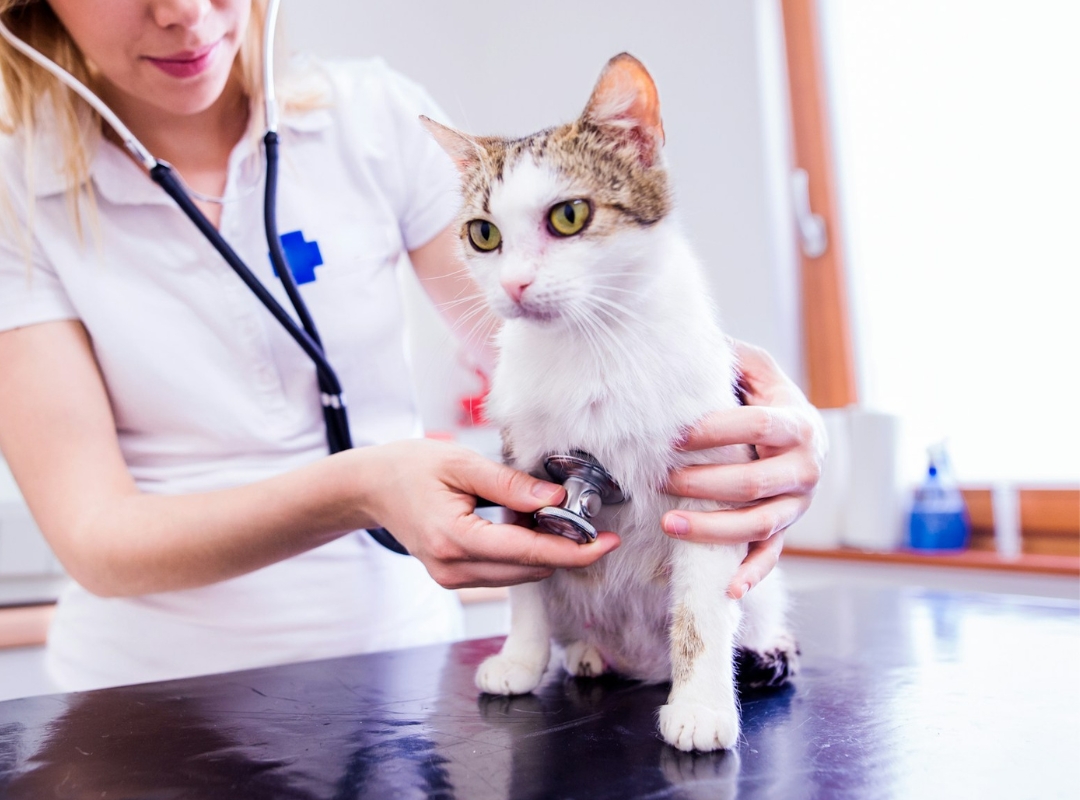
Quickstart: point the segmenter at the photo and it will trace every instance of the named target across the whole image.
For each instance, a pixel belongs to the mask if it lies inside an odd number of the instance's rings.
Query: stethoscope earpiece
[[[569,454],[554,454],[547,457],[544,464],[546,470],[552,479],[562,484],[568,493],[561,506],[548,506],[534,513],[538,530],[572,539],[581,544],[589,544],[597,538],[598,533],[595,527],[589,520],[597,515],[604,505],[621,503],[626,499],[620,487],[598,461],[586,452],[574,451]]]

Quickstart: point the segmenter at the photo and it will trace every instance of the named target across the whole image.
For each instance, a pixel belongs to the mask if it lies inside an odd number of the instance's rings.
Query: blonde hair
[[[27,233],[32,226],[34,182],[32,153],[43,100],[50,105],[63,153],[62,171],[68,179],[69,199],[77,229],[81,238],[80,198],[86,196],[93,216],[94,194],[86,189],[90,165],[90,136],[101,130],[102,120],[82,99],[45,70],[0,38],[0,76],[4,95],[0,102],[0,133],[23,136],[26,148]],[[0,19],[16,35],[84,83],[92,86],[93,70],[46,0],[0,0]],[[255,108],[261,108],[263,51],[262,32],[267,6],[266,0],[252,0],[251,17],[233,69],[243,91]]]

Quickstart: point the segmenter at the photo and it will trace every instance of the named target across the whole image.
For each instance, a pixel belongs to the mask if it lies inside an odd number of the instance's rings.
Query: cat
[[[668,700],[658,713],[662,739],[681,750],[731,749],[739,737],[735,659],[745,679],[779,686],[796,670],[796,648],[785,627],[786,596],[776,569],[739,602],[725,592],[747,550],[747,545],[704,545],[675,540],[660,532],[660,517],[671,508],[711,510],[723,507],[715,502],[674,497],[662,491],[671,468],[684,465],[745,462],[756,456],[750,446],[729,446],[696,453],[677,449],[681,436],[708,412],[736,406],[736,365],[729,341],[721,329],[699,263],[674,218],[672,196],[662,154],[664,135],[655,83],[640,61],[623,52],[607,63],[582,115],[576,121],[519,139],[472,136],[421,118],[458,167],[462,180],[461,251],[490,308],[503,320],[486,414],[501,429],[507,464],[544,478],[546,455],[584,450],[608,470],[629,500],[602,508],[595,527],[620,533],[622,546],[586,569],[557,571],[544,581],[510,588],[511,628],[501,652],[480,664],[475,681],[482,692],[509,695],[534,691],[548,666],[552,638],[564,648],[566,671],[581,678],[611,671],[642,681],[672,683]]]

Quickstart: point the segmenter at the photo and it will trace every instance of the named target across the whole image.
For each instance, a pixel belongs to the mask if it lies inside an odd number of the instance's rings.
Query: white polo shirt
[[[313,364],[168,197],[119,147],[99,138],[89,169],[97,201],[97,226],[84,213],[85,245],[74,234],[57,138],[43,131],[36,148],[31,264],[9,224],[0,236],[0,330],[53,320],[80,319],[88,331],[112,402],[121,452],[139,488],[147,493],[176,494],[226,488],[274,476],[324,456],[328,449]],[[279,233],[300,232],[300,252],[315,278],[299,286],[346,392],[353,442],[359,446],[418,436],[420,426],[406,351],[398,274],[405,252],[428,242],[453,219],[459,200],[455,170],[416,119],[419,114],[445,118],[426,93],[376,60],[305,67],[330,85],[330,106],[283,118],[278,209]],[[417,560],[392,554],[362,535],[349,535],[310,552],[244,576],[206,587],[133,598],[101,599],[74,585],[62,596],[49,640],[48,663],[54,678],[66,689],[81,689],[421,644],[460,635],[460,609],[454,595],[435,585]],[[279,302],[292,309],[269,262],[262,218],[262,157],[251,137],[244,137],[230,157],[226,195],[239,198],[224,205],[220,231]],[[0,138],[0,165],[16,218],[24,225],[27,212],[21,141]]]

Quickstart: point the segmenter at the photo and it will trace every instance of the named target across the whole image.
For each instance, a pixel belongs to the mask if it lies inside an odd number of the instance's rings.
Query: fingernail
[[[533,496],[546,502],[554,502],[557,498],[561,496],[563,490],[561,486],[543,482],[538,482],[533,484],[531,492]]]
[[[669,514],[665,519],[665,523],[664,527],[666,532],[674,535],[681,536],[687,534],[689,530],[689,522],[685,517],[675,514]]]
[[[728,590],[728,596],[734,599],[738,600],[744,597],[751,587],[748,583],[742,583],[740,584],[732,584]]]

